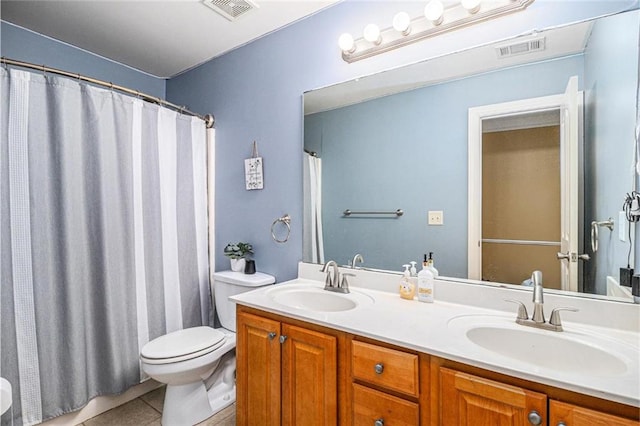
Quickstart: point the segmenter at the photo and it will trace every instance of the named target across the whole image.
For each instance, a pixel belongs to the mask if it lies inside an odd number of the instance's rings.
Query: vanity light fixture
[[[525,9],[536,0],[462,0],[446,8],[441,0],[429,0],[424,9],[424,15],[413,19],[405,12],[399,12],[394,16],[391,27],[381,30],[374,24],[369,24],[364,28],[363,37],[355,39],[348,33],[342,34],[339,39],[339,44],[343,58],[346,62],[350,63],[392,50],[437,35],[453,30]]]

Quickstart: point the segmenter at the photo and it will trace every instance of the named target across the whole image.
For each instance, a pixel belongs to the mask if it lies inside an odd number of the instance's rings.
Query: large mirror
[[[432,252],[441,277],[496,282],[523,286],[534,269],[543,270],[545,287],[626,300],[628,291],[618,285],[620,269],[633,262],[634,228],[620,216],[627,193],[634,189],[635,128],[637,119],[638,53],[640,14],[637,10],[537,32],[492,45],[478,46],[431,60],[304,93],[304,110],[305,185],[304,261],[318,263],[331,259],[347,266],[358,252],[365,258],[360,267],[401,272],[403,264],[422,261],[422,254]],[[592,248],[592,224],[595,220],[598,237],[598,251]],[[604,225],[611,218],[613,228]]]

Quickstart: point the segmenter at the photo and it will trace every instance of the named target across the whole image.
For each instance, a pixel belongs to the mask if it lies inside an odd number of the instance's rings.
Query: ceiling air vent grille
[[[516,43],[508,45],[500,46],[496,48],[498,58],[502,58],[536,52],[541,51],[545,49],[545,38],[543,37],[541,38],[533,39],[528,41]]]
[[[230,21],[234,21],[252,10],[258,8],[257,4],[249,0],[203,0],[204,4],[209,7],[222,16]]]

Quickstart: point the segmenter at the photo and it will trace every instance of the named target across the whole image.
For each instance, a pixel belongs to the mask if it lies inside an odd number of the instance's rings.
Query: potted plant
[[[229,257],[232,271],[239,272],[244,272],[245,267],[246,259],[249,255],[253,254],[253,249],[252,245],[248,243],[239,242],[237,243],[229,243],[224,249],[224,255]]]

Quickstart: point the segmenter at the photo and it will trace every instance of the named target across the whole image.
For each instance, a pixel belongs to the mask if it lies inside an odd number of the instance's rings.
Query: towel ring
[[[609,218],[608,220],[604,221],[592,221],[591,226],[591,244],[592,252],[595,253],[598,251],[599,233],[599,227],[605,227],[609,228],[609,230],[613,231],[614,223],[613,219]]]
[[[290,235],[291,229],[290,222],[291,224],[291,219],[289,215],[285,213],[285,215],[277,219],[272,223],[271,228],[271,235],[274,241],[278,243],[286,243],[288,240]],[[275,234],[275,228],[278,223],[283,223],[287,227],[287,231],[285,239],[278,239]]]

